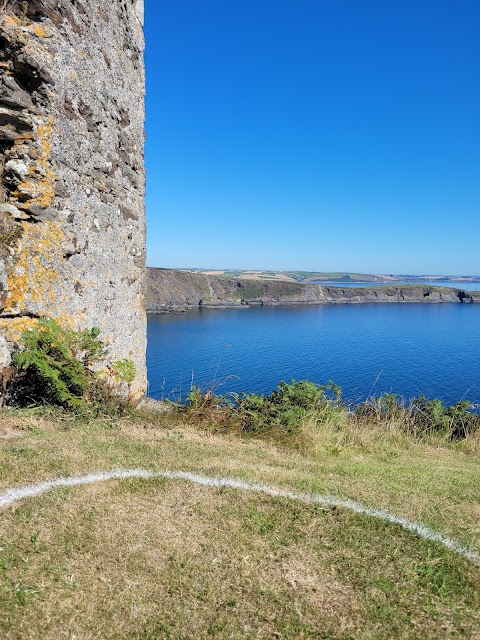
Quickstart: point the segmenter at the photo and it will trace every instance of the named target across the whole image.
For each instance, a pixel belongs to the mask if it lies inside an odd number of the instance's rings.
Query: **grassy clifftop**
[[[333,639],[442,638],[476,638],[479,624],[480,573],[477,565],[457,554],[397,526],[343,508],[304,504],[288,498],[231,488],[201,486],[180,480],[129,478],[76,487],[61,487],[0,510],[0,635],[4,638],[199,638],[329,638]],[[312,492],[353,500],[420,522],[479,551],[478,458],[467,443],[455,445],[437,440],[421,443],[404,438],[392,427],[343,432],[325,427],[317,431],[317,450],[296,451],[255,439],[243,439],[184,424],[178,417],[157,413],[82,421],[59,414],[0,413],[1,493],[7,489],[57,477],[116,469],[183,470],[212,477],[228,477],[272,485],[291,491]]]
[[[480,292],[467,292],[451,288],[415,284],[398,286],[393,285],[363,288],[345,288],[293,282],[240,278],[236,279],[176,270],[148,268],[147,273],[147,312],[164,312],[180,310],[200,306],[220,307],[225,306],[254,305],[344,303],[407,302],[427,303],[432,302],[480,302]]]
[[[147,272],[147,310],[151,311],[208,305],[217,306],[239,305],[243,300],[258,299],[272,295],[286,297],[302,297],[305,291],[305,285],[292,282],[266,282],[259,280],[242,280],[228,279],[185,271],[149,268]]]

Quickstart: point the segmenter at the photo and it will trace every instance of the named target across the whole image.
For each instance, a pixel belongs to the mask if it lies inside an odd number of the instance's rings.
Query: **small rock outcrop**
[[[111,359],[133,359],[138,373],[133,394],[140,397],[146,389],[145,349],[146,333],[144,290],[145,263],[144,166],[144,71],[143,0],[33,0],[10,2],[0,14],[0,369],[9,363],[12,347],[22,331],[34,325],[39,316],[52,316],[68,329],[98,326],[109,345]]]

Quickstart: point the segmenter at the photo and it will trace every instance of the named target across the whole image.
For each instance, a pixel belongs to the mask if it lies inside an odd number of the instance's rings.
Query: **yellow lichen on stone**
[[[13,147],[16,148],[20,146],[24,141],[34,139],[34,135],[32,133],[26,132],[18,132],[18,136],[16,140],[14,142]]]
[[[57,222],[47,221],[41,225],[34,225],[24,222],[22,223],[23,235],[15,250],[15,266],[8,275],[7,282],[8,291],[5,306],[5,313],[23,313],[32,302],[39,308],[44,315],[51,315],[51,310],[55,302],[55,285],[58,279],[57,269],[62,259],[62,244],[65,240],[65,234]]]
[[[13,15],[6,15],[2,17],[1,21],[6,25],[13,26],[11,27],[16,27],[20,25],[20,20],[17,16]]]
[[[20,317],[18,318],[0,319],[0,331],[9,342],[18,342],[23,332],[33,330],[38,323],[38,319],[27,317]]]
[[[38,143],[38,155],[36,159],[36,163],[30,166],[28,172],[32,177],[31,181],[25,180],[18,184],[16,190],[12,194],[13,197],[22,200],[26,197],[28,201],[18,202],[17,207],[27,209],[34,205],[38,205],[43,208],[48,208],[51,204],[55,196],[55,187],[56,177],[54,172],[50,166],[51,145],[50,141],[53,125],[52,118],[49,118],[46,122],[42,122],[37,126],[35,136]],[[40,181],[32,178],[38,174],[42,176]]]
[[[55,173],[50,169],[45,170],[45,177],[40,181],[33,181],[31,182],[25,181],[18,183],[16,191],[12,193],[14,197],[28,196],[28,201],[24,203],[18,203],[19,208],[28,208],[34,205],[38,205],[45,209],[50,206],[55,195]],[[36,172],[34,167],[29,170],[30,176]]]
[[[79,326],[83,326],[81,321],[82,319],[81,313],[77,312],[74,317],[68,314],[52,314],[52,316],[56,321],[59,324],[65,329],[73,330]]]
[[[44,25],[39,23],[35,23],[33,26],[33,30],[35,34],[39,37],[46,38],[50,38],[51,36],[50,32],[47,29]]]

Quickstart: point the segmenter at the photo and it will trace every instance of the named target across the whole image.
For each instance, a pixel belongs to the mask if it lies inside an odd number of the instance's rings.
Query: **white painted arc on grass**
[[[380,509],[374,509],[353,501],[325,495],[302,493],[280,489],[267,485],[247,482],[242,480],[219,477],[211,477],[184,471],[156,471],[137,469],[118,469],[77,476],[66,477],[11,489],[0,494],[0,508],[11,505],[23,499],[36,496],[56,487],[70,487],[89,484],[114,479],[137,478],[164,478],[174,480],[184,480],[197,484],[214,488],[225,487],[248,491],[259,492],[274,497],[280,497],[311,504],[343,508],[397,525],[413,533],[426,540],[438,543],[480,566],[480,555],[455,540],[420,523],[409,520]]]

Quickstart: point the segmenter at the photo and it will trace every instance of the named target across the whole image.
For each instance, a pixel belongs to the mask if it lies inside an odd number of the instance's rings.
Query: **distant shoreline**
[[[458,289],[466,291],[475,291],[480,292],[480,283],[472,280],[466,281],[421,281],[417,282],[407,281],[378,282],[366,281],[344,282],[337,281],[309,280],[307,283],[305,280],[304,284],[318,284],[322,286],[349,287],[349,288],[378,287],[388,286],[401,287],[412,285],[421,286],[427,286]]]
[[[448,286],[452,284],[478,284],[480,289],[480,275],[473,275],[423,274],[419,275],[409,274],[373,274],[350,272],[328,272],[260,270],[222,269],[180,268],[166,270],[203,275],[214,276],[220,278],[293,282],[307,284],[322,284],[327,285],[336,284],[363,285],[367,284],[386,285],[423,284],[436,286],[437,284]]]
[[[147,281],[146,309],[149,314],[181,313],[194,308],[222,309],[267,306],[282,306],[324,304],[420,303],[424,304],[447,303],[465,304],[480,303],[480,291],[468,291],[458,288],[437,286],[429,284],[398,284],[373,283],[363,287],[355,287],[350,283],[330,285],[313,283],[293,282],[239,278],[227,278],[181,270],[147,268]]]

